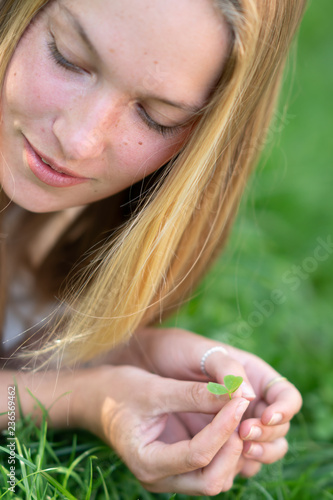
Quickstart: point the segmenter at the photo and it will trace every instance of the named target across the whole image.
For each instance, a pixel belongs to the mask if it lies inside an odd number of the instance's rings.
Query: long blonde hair
[[[231,36],[230,53],[220,80],[208,104],[201,114],[192,135],[176,159],[169,164],[141,199],[131,216],[85,258],[85,264],[68,284],[64,301],[57,320],[49,330],[43,346],[35,351],[19,352],[16,356],[28,359],[62,360],[66,365],[87,361],[125,341],[141,326],[153,323],[167,316],[185,299],[224,245],[237,210],[246,181],[260,152],[277,99],[288,49],[304,11],[305,0],[215,0],[215,4],[228,24]],[[3,80],[7,65],[18,41],[29,22],[44,4],[44,0],[5,0],[1,13],[0,56],[0,79]]]

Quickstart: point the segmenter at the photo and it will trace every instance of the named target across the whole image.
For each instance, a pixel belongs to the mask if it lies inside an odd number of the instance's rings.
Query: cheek
[[[168,162],[174,155],[178,153],[185,141],[188,133],[185,132],[172,138],[166,139],[150,130],[142,130],[141,133],[130,134],[125,131],[120,131],[118,138],[114,144],[118,144],[117,149],[117,164],[120,170],[120,175],[132,176],[131,177],[133,183],[141,179],[155,171]]]
[[[170,146],[166,147],[159,139],[155,141],[147,138],[142,137],[129,139],[126,136],[118,150],[118,159],[117,163],[121,171],[122,175],[130,176],[132,184],[133,183],[140,180],[158,169],[168,161],[173,155],[175,151]]]
[[[58,83],[52,74],[50,67],[50,62],[47,57],[46,50],[40,43],[36,43],[28,33],[21,40],[13,56],[7,71],[3,90],[3,94],[11,112],[25,118],[38,118],[44,116],[48,109],[52,109],[56,106],[65,106],[64,97],[64,93],[61,93]]]

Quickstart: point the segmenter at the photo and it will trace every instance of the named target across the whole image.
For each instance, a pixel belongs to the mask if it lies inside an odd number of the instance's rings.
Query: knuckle
[[[233,477],[229,477],[224,481],[223,488],[222,487],[221,491],[225,492],[230,490],[233,486],[234,482],[234,478]]]
[[[237,462],[242,455],[244,447],[244,443],[243,442],[239,437],[240,436],[235,436],[234,434],[228,439],[230,446],[228,446],[228,455],[230,459],[230,461],[235,462]]]
[[[228,476],[230,477],[224,478],[210,479],[209,483],[206,484],[203,491],[203,495],[208,496],[208,497],[215,496],[222,492],[225,492],[231,489],[233,485],[233,477]]]
[[[233,488],[234,483],[234,479],[231,477],[225,481],[223,486],[223,490],[221,491],[227,491],[231,490],[232,486]]]
[[[233,436],[233,445],[231,451],[232,455],[236,457],[241,455],[243,451],[243,443],[242,439],[238,436]]]
[[[130,469],[136,477],[140,483],[148,485],[152,485],[159,479],[153,467],[151,467],[150,462],[146,460],[145,454],[139,451],[139,452],[133,454],[131,462],[127,463]]]
[[[187,460],[187,468],[190,470],[194,470],[203,468],[207,466],[211,462],[212,458],[211,454],[206,452],[206,453],[202,450],[198,451],[193,451],[188,455]]]
[[[213,482],[212,482],[209,484],[205,485],[202,494],[209,497],[218,495],[222,490],[219,484],[217,484]]]
[[[250,478],[254,476],[258,473],[260,472],[262,466],[261,465],[258,461],[257,463],[253,462],[255,463],[251,463],[251,465],[245,466],[243,470],[241,471],[241,475],[247,478]]]
[[[278,450],[275,454],[269,455],[265,461],[266,464],[271,464],[281,459],[285,456],[288,451],[288,443],[284,438],[280,438],[282,439],[277,440],[276,445],[278,446]]]
[[[140,483],[148,486],[154,484],[156,481],[157,480],[156,476],[149,471],[144,470],[140,469],[135,470],[135,472],[132,468],[132,471]]]
[[[198,382],[199,383],[190,383],[187,388],[185,396],[187,400],[191,407],[193,406],[196,408],[201,408],[202,406],[202,402],[203,390],[206,390],[204,385],[203,384]]]

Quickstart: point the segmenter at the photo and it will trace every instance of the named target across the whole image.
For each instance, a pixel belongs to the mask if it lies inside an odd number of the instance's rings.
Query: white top
[[[17,345],[21,344],[28,334],[28,330],[33,327],[42,326],[54,308],[54,305],[49,305],[41,311],[37,309],[38,305],[36,299],[36,295],[33,288],[33,277],[26,271],[22,270],[10,285],[8,293],[8,300],[3,331],[2,345],[5,353]]]
[[[5,317],[1,342],[3,351],[7,354],[14,347],[19,346],[29,334],[28,330],[34,327],[43,326],[43,320],[47,318],[55,307],[55,304],[50,304],[41,310],[36,299],[37,295],[35,289],[34,280],[32,274],[27,270],[21,268],[15,270],[14,277],[11,277],[7,294],[7,307],[5,313]],[[20,207],[13,205],[10,209],[5,211],[4,228],[4,232],[8,237],[16,232],[17,226],[24,211]]]
[[[29,328],[35,331],[40,327],[45,326],[48,319],[55,308],[59,307],[59,303],[53,302],[41,308],[36,299],[37,295],[33,276],[28,270],[20,269],[16,271],[9,285],[7,307],[3,331],[2,346],[4,351],[7,352],[17,345],[21,344],[25,338],[29,337]],[[33,258],[33,264],[37,265],[47,254],[70,223],[75,220],[85,207],[74,207],[55,213],[49,224],[38,233],[32,242],[27,242],[27,251]],[[11,234],[15,234],[21,216],[24,215],[24,210],[18,206],[13,205],[5,214],[4,227],[4,232],[10,237]]]

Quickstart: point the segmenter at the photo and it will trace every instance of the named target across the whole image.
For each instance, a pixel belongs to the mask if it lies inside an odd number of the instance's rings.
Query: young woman
[[[1,117],[0,132],[2,202],[1,273],[2,341],[1,401],[6,401],[7,388],[16,379],[24,413],[39,414],[25,389],[27,385],[47,408],[64,392],[71,391],[70,399],[61,397],[48,413],[54,427],[82,427],[98,435],[115,449],[148,490],[214,495],[231,487],[235,474],[254,475],[262,464],[280,459],[287,450],[285,437],[292,417],[301,407],[301,398],[294,386],[256,356],[182,330],[153,328],[157,321],[171,313],[186,298],[225,243],[244,185],[258,154],[275,105],[287,52],[304,10],[304,0],[167,0],[51,0],[2,0],[0,16]],[[243,376],[245,382],[231,401],[210,395],[205,386],[210,379],[220,382],[229,373]],[[2,429],[7,425],[6,417],[0,417]]]

